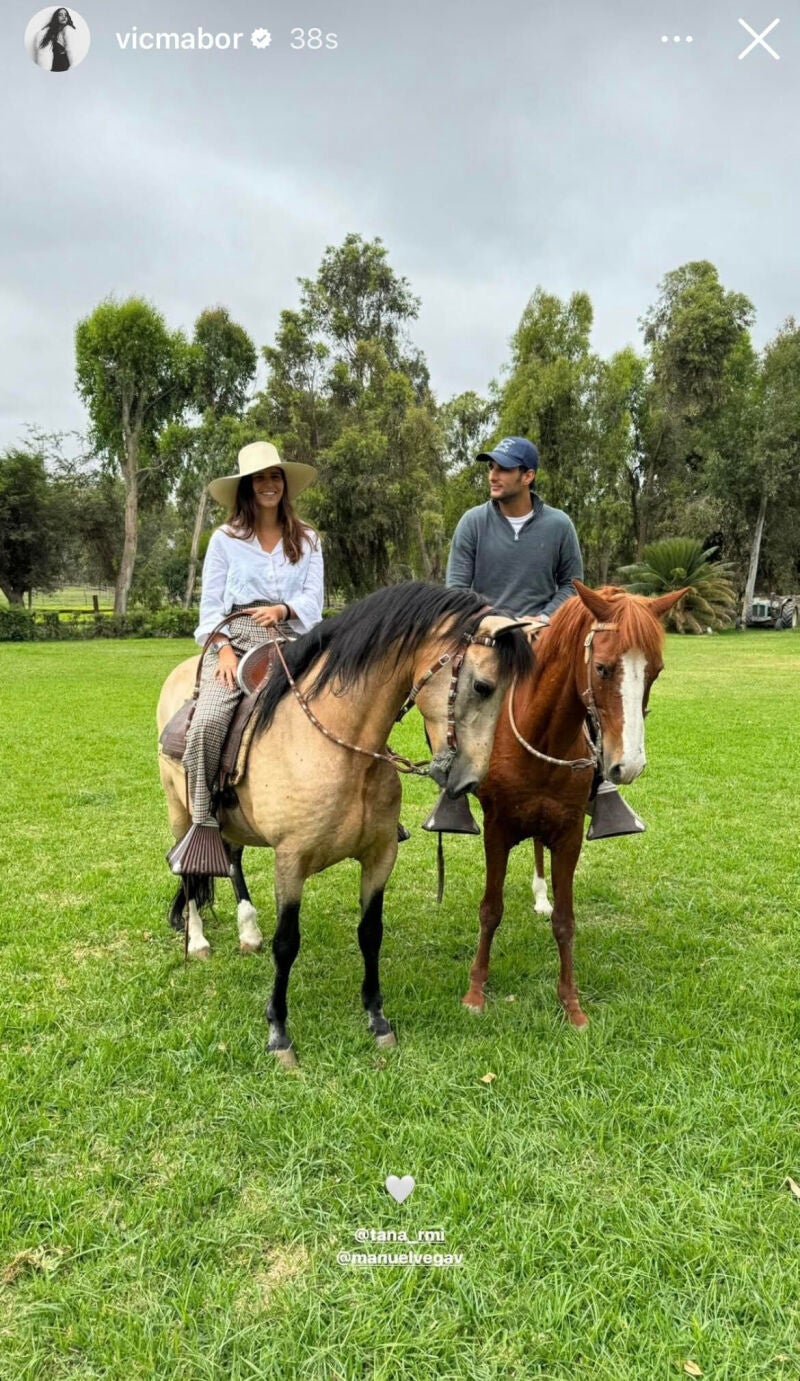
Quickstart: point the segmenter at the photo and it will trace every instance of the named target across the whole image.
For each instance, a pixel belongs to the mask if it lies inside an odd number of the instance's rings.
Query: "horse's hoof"
[[[257,911],[251,902],[243,901],[238,904],[237,918],[239,941],[239,952],[243,954],[259,953],[263,945],[263,937],[257,922]]]
[[[469,1012],[474,1015],[482,1015],[485,1009],[485,1003],[483,1000],[479,1003],[474,1002],[469,994],[462,999],[462,1006]]]
[[[393,1047],[397,1045],[397,1039],[395,1033],[391,1030],[383,1034],[380,1034],[375,1037],[376,1045],[383,1048]]]
[[[187,951],[188,957],[193,959],[206,960],[210,959],[211,953],[210,946],[207,944],[193,950],[190,946]]]
[[[286,1070],[296,1070],[299,1066],[299,1061],[292,1046],[276,1049],[270,1053],[272,1053],[279,1064]]]

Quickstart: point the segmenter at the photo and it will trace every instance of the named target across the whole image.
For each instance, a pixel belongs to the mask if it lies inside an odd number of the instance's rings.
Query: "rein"
[[[428,681],[442,668],[452,663],[450,686],[447,703],[447,748],[453,752],[457,751],[457,737],[455,721],[455,704],[459,678],[468,647],[472,645],[495,646],[496,639],[488,637],[480,637],[467,633],[453,651],[442,654],[437,660],[412,687],[406,700],[397,715],[395,722],[399,722],[414,705],[419,694]],[[280,647],[276,643],[276,651],[293,694],[309,721],[329,740],[350,751],[386,762],[401,773],[428,776],[429,762],[414,762],[391,749],[386,752],[370,750],[350,742],[332,733],[316,716],[292,676]],[[479,618],[485,617],[485,612],[481,611]]]
[[[602,728],[591,685],[591,672],[589,666],[594,636],[597,632],[614,631],[616,625],[603,622],[593,622],[584,642],[584,662],[587,667],[587,685],[581,696],[591,730],[584,723],[584,731],[589,747],[590,757],[567,760],[554,757],[537,750],[521,736],[516,724],[513,709],[513,697],[517,682],[515,677],[509,694],[508,711],[511,729],[520,745],[534,757],[555,766],[567,767],[573,771],[582,771],[590,768],[602,772]]]

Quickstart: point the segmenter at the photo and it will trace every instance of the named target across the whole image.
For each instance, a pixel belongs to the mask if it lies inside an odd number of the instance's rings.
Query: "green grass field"
[[[164,924],[172,887],[163,859],[169,840],[156,769],[154,708],[162,676],[191,646],[183,642],[0,645],[3,828],[0,834],[0,1088],[0,1378],[120,1378],[486,1381],[502,1378],[620,1381],[695,1375],[732,1381],[800,1375],[800,1205],[785,1180],[800,1181],[798,829],[800,634],[756,634],[670,641],[648,724],[649,772],[626,795],[650,826],[644,837],[586,845],[578,872],[576,968],[590,1028],[573,1032],[555,1004],[556,952],[547,923],[532,913],[529,845],[513,854],[503,923],[495,942],[490,1003],[481,1019],[461,1010],[482,882],[481,841],[449,839],[446,902],[435,907],[435,842],[418,829],[436,793],[429,782],[404,783],[404,820],[413,830],[388,888],[382,974],[386,1011],[400,1037],[397,1051],[376,1051],[360,1008],[356,866],[345,865],[309,882],[290,996],[290,1025],[302,1063],[295,1077],[275,1068],[265,1052],[263,1011],[271,980],[271,955],[239,957],[232,892],[224,885],[208,927],[213,959],[184,968],[180,941]],[[341,1266],[338,1252],[382,1248],[353,1241],[360,1229],[445,1232],[445,1243],[414,1249],[461,1254],[460,1266]],[[250,851],[248,875],[265,932],[272,933],[270,855]],[[382,1187],[387,1173],[414,1175],[416,1191],[398,1207]],[[392,741],[421,756],[420,719],[412,715]]]
[[[100,610],[112,610],[114,601],[114,592],[113,587],[86,586],[66,586],[50,593],[34,592],[33,610],[62,609],[66,610],[81,609],[91,609],[93,595],[97,594]],[[0,591],[0,606],[7,607],[9,602]],[[25,608],[28,608],[26,596]]]

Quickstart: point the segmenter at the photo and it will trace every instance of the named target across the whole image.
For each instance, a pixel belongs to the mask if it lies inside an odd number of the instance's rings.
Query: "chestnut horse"
[[[585,811],[593,783],[594,767],[570,768],[570,762],[587,761],[590,749],[588,717],[593,711],[601,765],[605,778],[616,785],[632,782],[645,769],[644,724],[651,687],[662,669],[663,630],[660,620],[686,591],[649,599],[609,586],[596,592],[575,581],[578,594],[564,603],[536,639],[536,660],[532,674],[513,686],[498,725],[489,770],[477,793],[484,811],[485,889],[479,910],[480,938],[464,1003],[473,1012],[483,1010],[492,939],[503,915],[503,893],[509,852],[514,845],[530,837],[535,840],[536,870],[533,886],[536,910],[548,914],[542,844],[550,850],[553,894],[552,926],[561,959],[557,993],[570,1022],[578,1028],[587,1024],[574,981],[572,951],[574,930],[573,877],[582,846]],[[519,734],[534,752],[523,746],[513,732],[509,707]],[[536,752],[560,762],[545,762]]]
[[[236,802],[221,808],[222,836],[235,848],[231,874],[239,896],[240,947],[246,951],[260,948],[262,938],[246,892],[242,898],[241,847],[249,844],[274,848],[277,925],[272,942],[276,976],[267,1014],[270,1029],[269,1048],[287,1066],[297,1062],[286,1030],[288,977],[300,946],[300,906],[305,879],[348,857],[361,863],[361,921],[357,932],[364,961],[362,996],[371,1031],[382,1045],[395,1043],[391,1028],[383,1013],[379,974],[384,889],[395,862],[401,793],[396,767],[386,753],[387,737],[403,706],[415,701],[422,714],[434,756],[429,774],[454,798],[474,789],[488,767],[498,715],[512,676],[529,672],[533,655],[516,621],[494,613],[475,592],[408,581],[368,596],[284,648],[285,663],[274,667],[262,697],[259,722],[243,777],[236,787]],[[159,763],[173,835],[179,841],[190,827],[183,767],[161,754]],[[210,954],[197,904],[204,894],[203,879],[185,876],[172,910],[187,908],[188,953],[203,958]],[[175,668],[162,689],[157,716],[159,731],[192,692],[197,662],[195,657]]]

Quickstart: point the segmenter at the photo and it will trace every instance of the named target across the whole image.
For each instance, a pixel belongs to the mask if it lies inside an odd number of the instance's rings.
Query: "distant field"
[[[700,1372],[714,1381],[795,1381],[800,1371],[800,1204],[785,1183],[800,1180],[798,824],[800,632],[667,640],[666,670],[651,699],[647,774],[625,794],[649,825],[643,837],[586,845],[576,879],[576,971],[590,1028],[575,1033],[555,1004],[556,953],[548,925],[531,910],[531,847],[514,851],[486,1014],[477,1020],[460,1007],[476,935],[483,866],[480,840],[448,839],[446,901],[435,907],[435,844],[419,827],[436,794],[429,782],[404,782],[404,820],[412,830],[387,891],[382,988],[399,1049],[377,1052],[360,1011],[356,867],[343,865],[308,884],[290,993],[290,1025],[302,1063],[297,1077],[275,1069],[265,1050],[264,1006],[271,983],[271,955],[238,956],[232,893],[223,885],[207,929],[214,956],[184,969],[180,942],[164,923],[172,886],[163,858],[169,839],[156,769],[154,708],[163,675],[194,647],[187,640],[0,645],[0,776],[3,786],[0,876],[0,1378],[4,1381],[257,1381],[506,1381],[664,1381]],[[339,1265],[339,1252],[383,1248],[353,1241],[360,1229],[445,1232],[439,1251],[462,1254],[459,1267]],[[248,874],[266,933],[272,930],[271,856],[250,851]],[[413,715],[392,736],[401,752],[424,755],[419,716]],[[388,1173],[414,1175],[416,1191],[398,1208],[382,1188]]]
[[[98,597],[100,609],[113,609],[114,593],[113,587],[79,586],[68,586],[48,594],[34,593],[32,609],[69,609],[92,608],[92,598],[96,593]],[[0,605],[5,607],[8,603],[4,595],[0,592]]]

